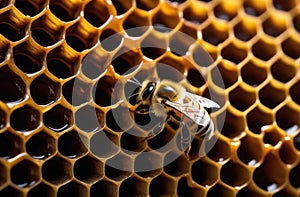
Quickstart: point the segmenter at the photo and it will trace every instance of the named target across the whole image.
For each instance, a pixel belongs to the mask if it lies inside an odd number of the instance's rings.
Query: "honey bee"
[[[208,135],[208,140],[212,137],[214,129],[214,125],[208,113],[205,108],[219,108],[219,105],[213,101],[209,99],[189,92],[182,86],[170,80],[155,80],[157,81],[149,80],[145,80],[140,86],[137,92],[130,96],[130,99],[134,99],[136,104],[134,106],[133,111],[138,114],[153,113],[158,117],[168,121],[172,118],[181,122],[182,122],[181,142],[180,142],[182,150],[184,150],[187,157],[190,150],[191,139],[191,135],[199,135],[201,136]],[[153,134],[148,138],[152,138],[158,134],[164,129],[159,124],[156,129],[153,129]],[[136,84],[140,82],[133,80]]]

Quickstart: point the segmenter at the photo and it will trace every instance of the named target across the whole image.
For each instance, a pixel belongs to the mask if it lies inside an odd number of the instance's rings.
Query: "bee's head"
[[[142,100],[146,100],[150,98],[151,94],[152,96],[155,89],[156,83],[154,82],[147,82],[146,86],[144,86],[146,87],[142,89],[141,94],[141,98]]]

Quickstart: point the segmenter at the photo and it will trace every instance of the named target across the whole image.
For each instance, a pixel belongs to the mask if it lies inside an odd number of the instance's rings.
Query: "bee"
[[[191,135],[198,135],[202,136],[207,135],[209,140],[212,136],[214,131],[214,125],[208,113],[205,108],[219,108],[220,106],[212,100],[189,92],[182,86],[170,80],[145,80],[140,86],[137,92],[130,96],[130,99],[134,99],[136,104],[134,106],[133,111],[138,114],[154,113],[156,116],[168,121],[172,118],[181,122],[182,128],[180,143],[182,150],[184,150],[187,157],[190,150],[191,139],[192,139]],[[162,126],[160,124],[153,130],[153,134],[148,138],[152,138],[158,134],[163,130]],[[134,80],[136,84],[139,81]]]

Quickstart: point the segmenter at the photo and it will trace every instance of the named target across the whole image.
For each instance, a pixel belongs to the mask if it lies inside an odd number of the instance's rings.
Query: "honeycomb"
[[[0,5],[0,196],[50,196],[194,196],[300,196],[300,57],[300,2],[296,0],[140,0],[62,0],[1,0]],[[189,159],[178,149],[157,150],[176,138],[176,125],[166,124],[164,130],[152,139],[147,140],[136,133],[142,133],[151,128],[138,128],[127,113],[129,106],[120,102],[111,98],[117,84],[125,85],[129,77],[136,76],[139,80],[148,76],[155,71],[159,78],[187,84],[190,90],[216,101],[222,107],[209,111],[216,128],[213,146],[209,148],[204,139],[196,135],[192,141]],[[136,115],[135,120],[144,125],[146,117]],[[206,154],[202,155],[198,151],[203,144]],[[115,120],[115,113],[121,116],[121,120]],[[180,32],[187,36],[181,38]]]

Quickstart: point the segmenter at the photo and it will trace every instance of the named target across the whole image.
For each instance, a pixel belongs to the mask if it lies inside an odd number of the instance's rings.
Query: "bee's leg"
[[[183,152],[184,149],[185,155],[186,156],[188,160],[189,158],[189,154],[191,147],[191,136],[189,131],[185,124],[183,122],[182,131],[180,132],[181,136],[180,141],[180,146],[182,147],[180,147]]]

